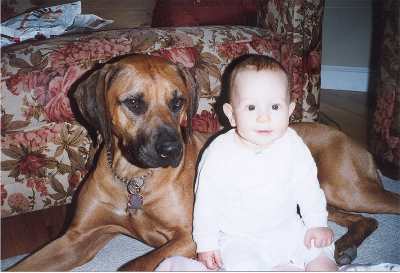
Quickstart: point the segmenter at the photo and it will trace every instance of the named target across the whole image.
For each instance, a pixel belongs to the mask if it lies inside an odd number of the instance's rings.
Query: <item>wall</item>
[[[367,91],[369,74],[370,52],[371,44],[372,22],[372,0],[325,0],[325,6],[323,22],[322,53],[322,88],[329,89],[361,91]]]

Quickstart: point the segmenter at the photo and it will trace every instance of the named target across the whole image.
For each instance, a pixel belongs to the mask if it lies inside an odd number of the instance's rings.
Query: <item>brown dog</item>
[[[92,74],[84,81],[80,83],[74,95],[83,117],[102,134],[103,144],[94,170],[86,179],[79,194],[76,211],[72,224],[63,236],[49,244],[11,269],[17,271],[53,271],[68,270],[87,262],[114,236],[121,233],[131,236],[153,246],[155,250],[124,265],[122,269],[151,271],[165,258],[172,255],[195,256],[195,247],[191,235],[192,230],[193,188],[197,155],[208,137],[190,133],[190,121],[197,108],[197,94],[195,82],[186,71],[158,57],[142,55],[135,55],[122,58],[106,65]],[[377,226],[375,220],[344,212],[400,213],[400,200],[399,195],[384,191],[379,181],[371,155],[337,130],[315,123],[303,123],[292,126],[303,138],[311,150],[318,166],[320,181],[328,199],[330,220],[349,227],[349,232],[336,242],[338,262],[350,262],[354,255],[350,250],[354,250]],[[180,128],[183,123],[189,124],[185,129]]]

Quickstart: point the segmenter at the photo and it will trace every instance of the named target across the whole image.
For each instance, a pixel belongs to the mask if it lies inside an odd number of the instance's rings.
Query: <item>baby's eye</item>
[[[273,104],[272,107],[273,110],[278,110],[280,107],[280,105],[278,104]]]
[[[251,111],[255,110],[255,105],[248,105],[247,107],[249,111]]]

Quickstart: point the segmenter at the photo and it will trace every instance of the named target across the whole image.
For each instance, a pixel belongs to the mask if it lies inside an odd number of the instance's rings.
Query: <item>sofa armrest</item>
[[[312,51],[320,45],[322,29],[322,23],[324,0],[297,0],[279,1],[270,0],[266,1],[258,1],[257,23],[259,27],[265,28],[274,33],[282,34],[286,38],[289,43],[291,41],[299,46],[296,47],[304,52]]]

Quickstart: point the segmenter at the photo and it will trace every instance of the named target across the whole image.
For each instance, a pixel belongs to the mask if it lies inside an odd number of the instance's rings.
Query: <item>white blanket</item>
[[[40,8],[20,15],[12,18],[6,21],[1,24],[1,47],[12,44],[17,43],[40,36],[47,38],[60,35],[66,32],[71,32],[81,28],[92,29],[98,29],[113,22],[112,20],[105,20],[95,15],[91,14],[85,15],[81,14],[81,1],[44,8]]]

